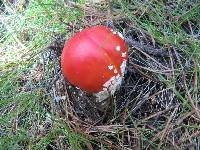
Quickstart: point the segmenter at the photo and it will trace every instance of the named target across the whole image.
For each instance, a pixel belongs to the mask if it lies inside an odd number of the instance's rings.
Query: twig
[[[162,143],[162,142],[165,137],[167,132],[170,127],[170,123],[173,119],[175,115],[175,114],[177,111],[179,107],[179,106],[178,104],[170,116],[163,131],[162,132],[160,139],[160,143],[158,145],[158,150],[160,150]]]

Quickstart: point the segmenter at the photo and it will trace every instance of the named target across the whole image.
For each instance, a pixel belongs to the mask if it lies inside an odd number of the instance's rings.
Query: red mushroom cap
[[[62,71],[65,78],[72,84],[84,90],[89,92],[96,93],[100,91],[111,88],[108,86],[117,86],[121,83],[121,79],[123,75],[126,64],[126,60],[128,59],[128,47],[122,37],[120,33],[116,32],[109,28],[104,26],[92,26],[94,27],[87,28],[77,33],[71,38],[66,42],[62,53],[61,60]]]

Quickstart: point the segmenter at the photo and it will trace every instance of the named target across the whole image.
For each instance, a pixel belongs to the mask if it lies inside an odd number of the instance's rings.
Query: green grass
[[[190,0],[181,1],[148,1],[142,2],[138,0],[132,1],[131,4],[125,1],[119,1],[117,2],[121,4],[121,17],[128,18],[129,24],[131,27],[149,35],[154,39],[156,43],[162,47],[165,47],[178,49],[185,53],[185,57],[184,59],[188,61],[194,59],[200,65],[200,40],[196,38],[194,34],[200,33],[200,5],[199,1],[195,1],[191,2]],[[160,81],[166,84],[168,88],[174,87],[173,91],[179,101],[178,101],[181,106],[181,110],[175,115],[177,119],[173,119],[170,125],[175,128],[176,127],[175,123],[179,117],[181,118],[185,116],[193,110],[192,105],[188,98],[187,90],[183,91],[176,89],[176,84],[183,81],[178,81],[183,74],[181,73],[189,71],[190,77],[187,81],[187,87],[192,96],[192,101],[195,103],[199,102],[199,99],[195,98],[195,92],[199,94],[200,82],[198,74],[198,81],[197,89],[191,86],[194,81],[194,76],[191,75],[195,73],[194,67],[189,68],[192,70],[185,69],[185,65],[178,62],[174,65],[177,69],[173,78],[167,78],[166,76],[158,75]],[[153,149],[158,148],[158,144],[160,140],[160,137],[153,141],[149,140],[153,137],[157,137],[156,133],[161,132],[166,128],[166,122],[159,122],[156,118],[153,126],[160,126],[154,130],[153,129],[148,132],[151,134],[146,134],[139,126],[145,126],[152,123],[148,121],[144,123],[138,123],[139,127],[135,127],[142,133],[141,138],[144,143],[142,148],[146,149],[145,144],[149,143]],[[182,127],[190,133],[196,132],[199,125],[198,118],[196,122],[187,121],[195,126],[191,126],[190,130],[188,130],[188,126],[180,125],[177,127]],[[193,31],[189,32],[184,29],[184,24],[187,24],[187,27],[193,24],[194,28]],[[167,145],[163,144],[168,140],[162,141],[163,143],[161,149],[168,149]],[[137,124],[137,120],[130,118],[128,119],[132,120],[133,125]],[[163,116],[169,118],[171,114],[166,114]],[[182,148],[184,148],[183,143],[181,143]],[[185,140],[187,140],[187,136],[186,134]],[[172,2],[168,4],[166,4],[167,2]]]
[[[44,85],[48,84],[48,81],[51,75],[51,64],[55,62],[49,62],[42,81],[36,79],[34,72],[34,64],[39,63],[41,54],[47,52],[47,47],[54,42],[56,36],[62,36],[66,38],[73,33],[66,28],[69,23],[78,23],[83,20],[84,13],[77,8],[68,7],[66,3],[62,0],[31,0],[27,7],[23,0],[19,5],[15,6],[7,2],[0,2],[0,6],[2,13],[0,10],[0,149],[46,149],[50,145],[56,145],[58,149],[64,149],[66,145],[74,150],[83,149],[91,142],[82,135],[71,130],[67,122],[60,118],[58,114],[51,114],[52,128],[46,129],[46,117],[49,112],[45,105],[54,106],[53,101]],[[177,48],[184,52],[188,59],[196,59],[200,64],[200,40],[196,39],[191,33],[188,34],[183,28],[184,23],[194,24],[200,33],[200,3],[187,0],[174,2],[176,5],[171,6],[163,1],[147,1],[144,3],[139,0],[133,0],[131,4],[123,0],[116,0],[113,6],[118,5],[118,13],[129,21],[133,27],[139,30],[147,32],[159,45]],[[146,122],[141,122],[135,118],[128,117],[129,122],[131,122],[133,127],[138,131],[141,138],[141,148],[144,148],[147,143],[153,148],[157,148],[159,141],[159,137],[152,141],[151,140],[158,132],[165,130],[166,122],[159,121],[155,124],[160,127],[153,131],[144,127]],[[177,113],[177,116],[183,117],[193,110],[188,100],[186,95],[181,94],[179,90],[175,88],[174,92],[180,100],[180,104],[184,106],[181,112]],[[177,71],[174,78],[170,79],[160,76],[160,81],[164,82],[169,88],[174,87],[183,68],[179,63],[179,71]],[[198,123],[179,125],[189,132],[187,133],[192,133],[199,129]],[[200,90],[200,76],[198,74],[198,87],[194,89],[194,93]],[[116,141],[120,143],[120,135],[116,129]],[[163,149],[167,149],[167,146],[163,144]],[[198,73],[200,75],[200,70],[198,67]],[[79,1],[81,5],[84,1]],[[199,99],[193,99],[195,102]],[[166,114],[168,117],[172,114]],[[187,6],[191,5],[192,9]],[[188,84],[189,88],[192,85]]]
[[[55,125],[46,132],[45,125],[46,113],[48,112],[43,105],[52,105],[52,100],[48,97],[45,89],[40,82],[34,84],[33,64],[37,63],[41,52],[53,42],[56,35],[63,35],[67,37],[69,33],[66,28],[67,23],[76,21],[82,14],[80,10],[76,9],[71,9],[62,1],[53,1],[55,0],[43,1],[33,0],[25,7],[25,3],[15,6],[9,3],[3,2],[1,7],[3,11],[0,15],[0,84],[0,149],[46,149],[48,145],[57,140],[61,136],[65,137],[69,146],[73,149],[81,149],[81,145],[83,146],[86,140],[82,139],[80,135],[73,133],[66,123],[61,123],[55,120],[56,127]]]

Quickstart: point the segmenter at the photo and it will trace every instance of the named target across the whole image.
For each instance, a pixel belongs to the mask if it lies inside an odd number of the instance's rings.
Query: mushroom
[[[77,33],[65,43],[62,54],[61,59],[61,65],[63,74],[65,78],[72,84],[86,91],[91,93],[95,93],[95,94],[100,101],[106,99],[110,94],[114,94],[117,88],[121,86],[122,78],[125,72],[126,62],[128,58],[128,46],[123,39],[122,34],[114,31],[110,28],[100,25],[97,26],[95,26],[88,28],[84,29]]]

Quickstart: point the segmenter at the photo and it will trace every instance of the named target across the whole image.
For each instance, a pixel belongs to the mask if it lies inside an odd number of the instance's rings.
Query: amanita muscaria
[[[112,29],[104,26],[98,25],[100,26],[94,26],[83,30],[77,33],[65,43],[62,54],[61,58],[61,62],[62,70],[64,77],[72,84],[88,92],[92,93],[96,93],[96,96],[102,100],[106,98],[111,94],[114,94],[116,90],[120,85],[125,71],[126,63],[128,56],[128,46],[125,42],[121,33],[113,31]]]

